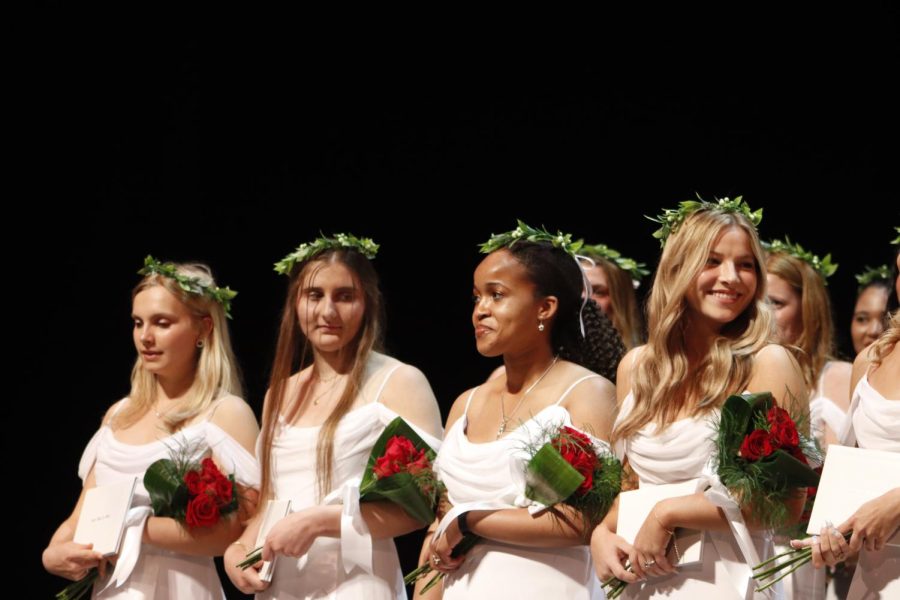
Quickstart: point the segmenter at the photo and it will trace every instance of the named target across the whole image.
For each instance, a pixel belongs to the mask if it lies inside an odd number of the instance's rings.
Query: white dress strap
[[[473,398],[475,393],[480,386],[476,386],[476,387],[472,389],[466,401],[465,407],[464,410],[464,415],[467,415],[468,409]]]
[[[586,380],[594,378],[598,378],[601,376],[593,373],[580,378],[571,384],[560,397],[554,405],[554,406],[558,406],[568,395],[577,385]]]
[[[383,391],[388,381],[391,376],[403,363],[398,362],[398,363],[389,369],[379,387],[376,393],[374,402],[380,402]]]

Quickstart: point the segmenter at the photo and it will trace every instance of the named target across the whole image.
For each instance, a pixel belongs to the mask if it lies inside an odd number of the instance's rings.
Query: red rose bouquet
[[[430,524],[435,518],[435,511],[440,489],[432,468],[435,452],[401,417],[396,417],[386,427],[374,445],[360,484],[360,502],[367,502],[387,500],[399,505],[410,515],[424,524]],[[237,566],[244,569],[262,560],[262,548],[256,548]]]
[[[197,455],[198,445],[189,445],[172,450],[172,458],[156,460],[145,472],[143,483],[149,494],[154,515],[174,518],[191,529],[216,525],[222,517],[238,510],[238,498],[233,474],[225,477],[211,458],[203,458],[199,463],[189,457]],[[56,600],[77,600],[89,591],[99,576],[99,571],[95,568],[89,571],[86,577],[69,585],[56,595]]]
[[[549,441],[538,447],[529,449],[532,455],[525,468],[525,497],[547,507],[562,503],[574,507],[584,519],[586,531],[590,531],[606,514],[621,489],[622,465],[611,453],[598,451],[589,436],[571,427],[557,426]],[[472,534],[463,537],[462,541],[454,547],[451,555],[455,557],[465,554],[479,541],[479,537]],[[433,571],[431,564],[426,562],[404,577],[404,582],[409,585]],[[443,578],[443,573],[439,573],[428,581],[421,593],[426,592]]]
[[[718,426],[715,461],[718,477],[741,506],[749,506],[755,519],[768,528],[775,529],[786,525],[788,517],[785,501],[798,489],[818,486],[819,475],[809,465],[809,457],[819,462],[819,454],[814,441],[799,432],[797,424],[799,420],[775,404],[770,392],[740,396],[735,395],[728,398],[722,408]]]

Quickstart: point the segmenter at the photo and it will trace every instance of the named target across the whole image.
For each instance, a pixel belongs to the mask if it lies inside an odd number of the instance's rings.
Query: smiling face
[[[143,368],[159,377],[177,379],[189,375],[196,367],[196,362],[198,351],[197,342],[203,338],[203,321],[193,315],[185,305],[162,285],[152,285],[135,294],[133,301],[132,317],[134,322],[133,335],[134,344],[140,355]]]
[[[754,299],[758,283],[757,266],[752,249],[750,237],[742,227],[731,226],[721,232],[713,245],[706,262],[694,279],[686,294],[688,311],[694,323],[701,324],[710,331],[719,332],[724,325],[736,319]]]
[[[341,262],[324,263],[319,261],[310,264],[298,294],[297,313],[300,328],[315,350],[321,353],[332,353],[339,352],[355,339],[362,323],[365,310],[364,296],[352,272]]]
[[[770,272],[767,276],[768,301],[774,312],[778,342],[782,344],[794,344],[801,334],[803,326],[802,319],[802,300],[800,294],[783,278]]]
[[[526,269],[511,253],[504,249],[489,254],[479,265],[474,273],[473,296],[475,303],[472,316],[477,348],[482,355],[492,357],[528,348],[537,343],[548,343],[552,324],[546,321],[544,331],[540,331],[538,327],[541,318],[547,314],[546,299],[536,297],[536,286],[528,277]]]

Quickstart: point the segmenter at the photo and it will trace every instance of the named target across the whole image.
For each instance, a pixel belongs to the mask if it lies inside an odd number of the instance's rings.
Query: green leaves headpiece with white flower
[[[309,260],[327,250],[338,249],[354,249],[370,260],[375,258],[380,246],[370,238],[358,238],[352,234],[346,233],[339,233],[330,238],[323,235],[311,242],[302,244],[294,251],[275,264],[274,269],[278,273],[290,276],[294,268],[298,264]]]
[[[543,228],[539,229],[532,227],[517,219],[517,228],[509,232],[498,234],[493,234],[488,241],[480,244],[480,253],[488,254],[502,248],[511,247],[520,241],[535,242],[549,242],[555,247],[560,248],[574,257],[583,245],[583,240],[572,241],[572,234],[564,234],[559,231],[555,235]]]
[[[681,202],[678,209],[664,209],[664,212],[656,217],[645,217],[650,220],[661,224],[661,228],[653,233],[653,237],[660,240],[661,246],[665,246],[665,242],[671,234],[675,233],[689,215],[700,210],[716,210],[728,213],[739,213],[743,215],[756,227],[761,223],[763,208],[753,211],[742,199],[741,195],[732,200],[728,198],[719,199],[715,202],[707,202],[698,196],[698,200],[690,200]]]
[[[881,265],[877,267],[871,267],[867,265],[862,273],[856,274],[855,277],[859,285],[858,290],[860,292],[868,285],[875,281],[882,280],[889,283],[891,282],[891,271],[887,265]]]
[[[617,251],[603,244],[590,245],[586,244],[581,247],[581,253],[589,257],[594,256],[603,258],[613,263],[619,268],[628,273],[633,281],[639,283],[643,277],[649,275],[650,271],[644,268],[646,264],[634,260],[623,256]]]
[[[190,294],[205,296],[222,305],[225,316],[230,319],[231,300],[239,293],[227,287],[219,287],[202,283],[198,278],[178,273],[176,264],[169,262],[162,263],[149,255],[145,258],[143,267],[137,273],[144,276],[155,274],[166,277],[176,281],[180,288]]]
[[[765,250],[770,253],[782,253],[787,254],[805,262],[811,266],[822,278],[827,286],[827,278],[834,274],[838,267],[838,263],[832,263],[830,253],[821,258],[810,251],[806,250],[799,244],[793,244],[786,236],[785,240],[773,240],[762,244]]]

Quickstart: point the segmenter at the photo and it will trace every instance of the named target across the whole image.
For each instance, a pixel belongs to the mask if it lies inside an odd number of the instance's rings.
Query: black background
[[[765,206],[762,238],[786,235],[820,253],[831,251],[840,268],[830,283],[843,354],[852,353],[847,333],[855,290],[853,272],[890,259],[894,225],[900,225],[896,186],[896,11],[881,7],[844,14],[759,14],[723,17],[712,25],[658,18],[652,29],[639,17],[620,25],[632,34],[614,42],[606,35],[620,26],[608,21],[592,34],[545,27],[568,39],[565,46],[551,43],[545,30],[527,30],[510,43],[482,30],[483,47],[466,35],[420,33],[407,41],[384,31],[371,42],[340,31],[314,42],[295,31],[139,33],[122,26],[115,34],[70,28],[63,18],[37,32],[23,48],[22,109],[15,120],[25,134],[17,152],[27,184],[6,219],[6,259],[16,275],[4,285],[13,302],[5,309],[16,340],[10,374],[16,382],[4,445],[14,467],[8,478],[9,549],[23,556],[30,596],[47,597],[65,583],[42,571],[39,553],[78,497],[77,460],[109,404],[126,394],[134,352],[130,334],[130,293],[145,254],[169,260],[203,260],[212,266],[220,283],[238,290],[231,327],[251,406],[260,411],[286,282],[271,270],[272,263],[319,232],[353,231],[383,244],[376,262],[388,308],[388,350],[426,372],[445,414],[456,395],[484,378],[497,363],[476,354],[469,318],[471,274],[479,259],[475,244],[514,226],[515,217],[607,244],[654,267],[659,249],[645,218],[698,193],[707,198],[741,195],[754,207]],[[407,569],[415,559],[416,538],[400,544]]]

